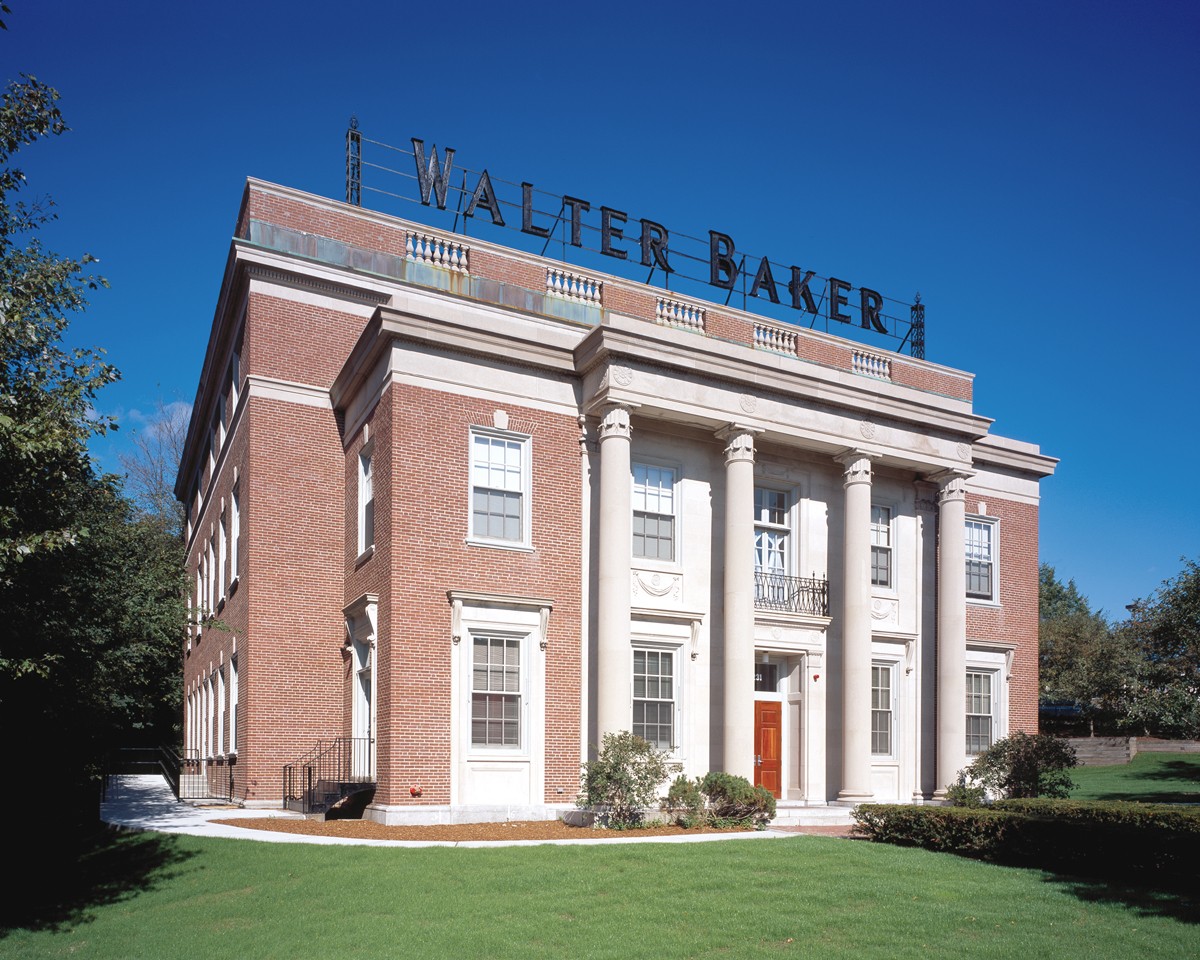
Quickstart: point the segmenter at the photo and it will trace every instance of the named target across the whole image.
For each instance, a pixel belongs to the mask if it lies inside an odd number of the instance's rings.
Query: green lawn
[[[1070,796],[1075,799],[1100,800],[1125,800],[1168,803],[1200,803],[1200,754],[1140,753],[1127,765],[1079,767],[1069,772],[1076,785]]]
[[[961,959],[965,957],[1071,960],[1200,956],[1200,912],[1181,897],[1115,888],[912,849],[826,838],[802,837],[678,845],[661,844],[475,849],[415,849],[277,844],[143,834],[107,839],[72,871],[46,864],[61,903],[52,909],[45,892],[35,892],[38,859],[8,871],[39,906],[35,915],[11,898],[4,909],[22,917],[0,933],[0,955],[5,957],[172,958],[411,957],[421,958],[646,958],[791,956],[798,958]]]

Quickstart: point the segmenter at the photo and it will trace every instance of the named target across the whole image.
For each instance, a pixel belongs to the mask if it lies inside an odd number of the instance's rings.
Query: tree
[[[1124,718],[1128,708],[1128,693],[1137,671],[1137,653],[1124,634],[1112,630],[1102,614],[1092,611],[1086,597],[1079,593],[1073,580],[1064,585],[1056,576],[1053,567],[1042,563],[1039,572],[1040,623],[1039,628],[1039,699],[1044,704],[1066,703],[1075,705],[1089,725],[1089,732],[1094,736],[1097,720],[1117,724]]]
[[[35,232],[54,217],[52,201],[46,198],[27,204],[17,197],[26,176],[9,162],[19,148],[66,131],[55,90],[28,76],[7,86],[0,109],[0,551],[0,729],[12,732],[6,758],[21,787],[3,792],[3,803],[20,803],[55,821],[55,829],[96,820],[99,774],[105,753],[119,740],[146,730],[170,737],[179,720],[179,662],[185,617],[179,535],[122,497],[118,477],[97,475],[87,452],[88,439],[116,425],[95,411],[96,392],[119,376],[98,350],[66,350],[62,341],[72,315],[86,306],[86,293],[106,284],[86,271],[93,257],[63,258],[44,250]]]
[[[1200,738],[1200,563],[1184,558],[1182,570],[1176,577],[1166,580],[1151,598],[1131,604],[1131,617],[1118,629],[1140,653],[1138,680],[1132,697],[1130,720],[1145,730],[1172,737]]]
[[[191,405],[180,403],[165,404],[160,397],[155,413],[133,437],[133,451],[118,455],[125,474],[125,490],[143,516],[157,521],[165,531],[178,537],[182,543],[185,507],[174,495],[174,483],[182,456],[191,415]]]
[[[1054,736],[1017,732],[994,743],[979,755],[959,774],[957,783],[951,789],[951,800],[958,805],[973,806],[984,796],[996,799],[1031,798],[1043,797],[1067,798],[1074,785],[1067,771],[1077,765],[1075,750],[1064,740]]]
[[[1042,622],[1078,614],[1093,616],[1087,598],[1080,594],[1073,579],[1069,580],[1065,585],[1057,579],[1055,569],[1047,563],[1041,563],[1039,567],[1039,618]]]
[[[117,370],[102,359],[102,350],[65,350],[61,342],[72,313],[84,309],[87,291],[107,284],[103,279],[86,273],[94,257],[62,258],[44,250],[34,232],[54,217],[53,202],[46,197],[28,204],[15,196],[25,185],[24,173],[8,163],[19,148],[67,130],[57,104],[59,93],[32,77],[8,85],[0,108],[0,283],[0,497],[0,584],[12,585],[17,567],[32,555],[64,549],[86,534],[70,497],[78,482],[92,471],[86,448],[88,439],[113,427],[112,419],[95,414],[93,403],[97,390],[118,378]],[[39,669],[39,661],[15,663],[0,651],[0,671]]]

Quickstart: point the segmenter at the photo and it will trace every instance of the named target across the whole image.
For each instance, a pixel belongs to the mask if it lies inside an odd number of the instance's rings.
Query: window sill
[[[966,597],[966,603],[971,605],[994,608],[998,609],[1002,606],[1001,602],[997,600],[992,600],[980,598]]]
[[[233,594],[237,591],[240,582],[240,578],[235,576],[229,585],[228,590],[229,597],[232,598]]]
[[[355,564],[356,568],[362,565],[374,555],[375,551],[375,545],[371,544],[356,557]]]
[[[464,541],[467,546],[506,550],[525,553],[531,553],[535,552],[534,548],[529,544],[521,542],[509,541],[488,540],[472,538],[468,538]]]

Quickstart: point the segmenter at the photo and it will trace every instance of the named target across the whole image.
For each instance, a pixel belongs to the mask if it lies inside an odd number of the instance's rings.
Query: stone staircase
[[[825,805],[810,805],[803,801],[790,800],[778,800],[776,804],[776,817],[770,822],[770,827],[823,826],[848,826],[854,823],[851,813],[852,807]]]

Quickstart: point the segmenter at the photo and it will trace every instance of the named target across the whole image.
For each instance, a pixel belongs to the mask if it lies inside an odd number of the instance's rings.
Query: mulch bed
[[[559,821],[520,821],[466,824],[411,826],[385,826],[371,821],[274,818],[219,819],[213,822],[254,830],[263,830],[313,836],[354,839],[461,842],[465,841],[572,840],[603,840],[642,837],[694,836],[701,834],[733,834],[746,831],[706,828],[687,829],[676,826],[655,826],[623,831],[569,826]],[[848,836],[850,827],[803,827],[787,828],[787,832],[810,833],[838,836]]]

